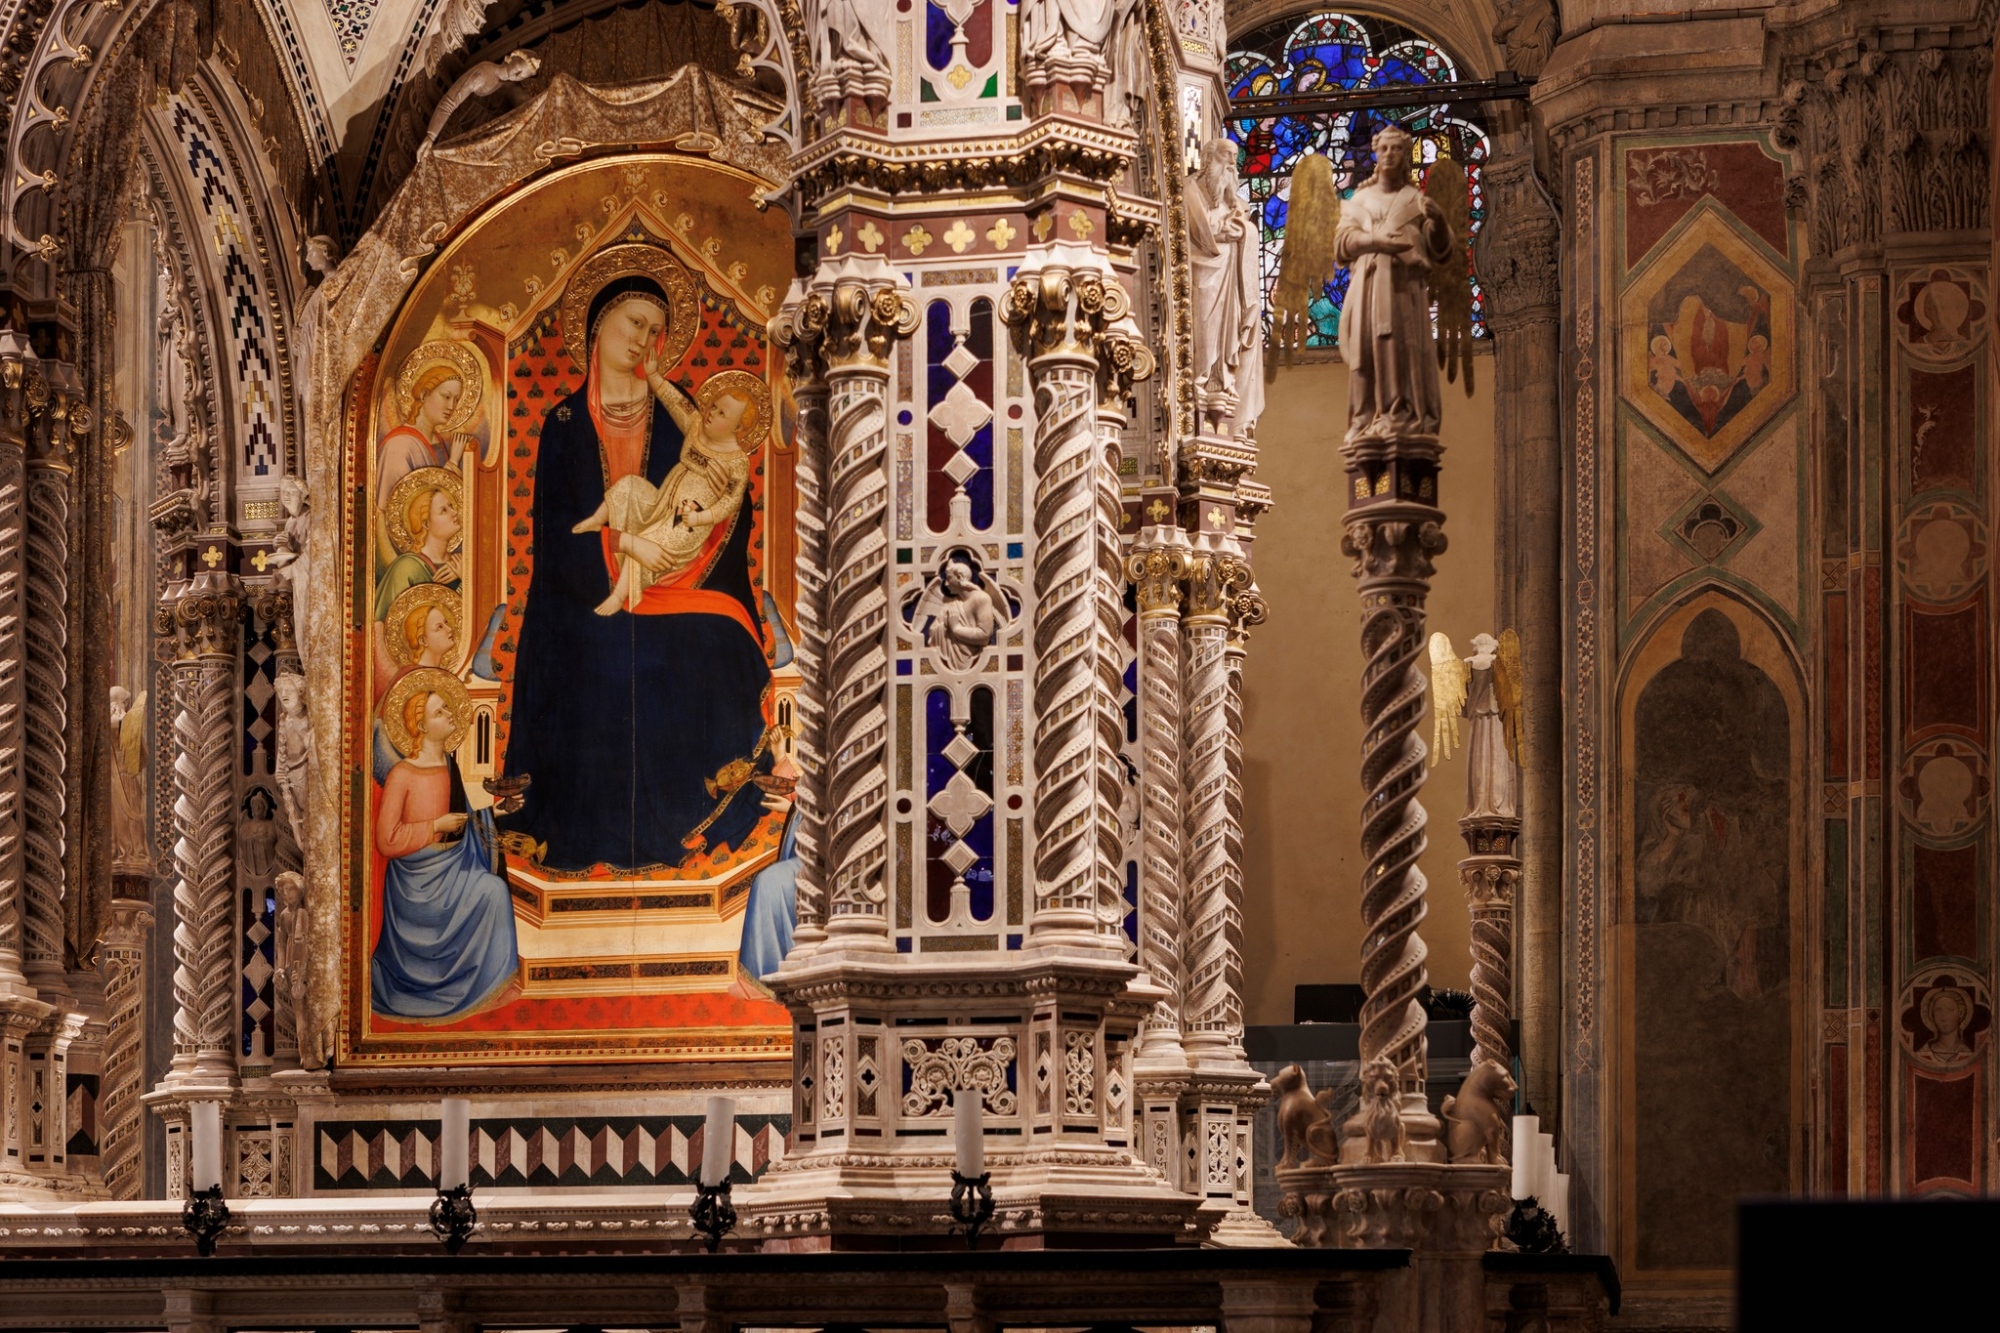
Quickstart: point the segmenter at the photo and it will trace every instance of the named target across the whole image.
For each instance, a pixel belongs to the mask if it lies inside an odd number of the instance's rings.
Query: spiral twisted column
[[[105,970],[106,1031],[99,1105],[99,1146],[101,1175],[113,1199],[137,1199],[143,1189],[141,1147],[145,1118],[140,1100],[144,1076],[145,990],[145,949],[154,918],[147,905],[130,899],[113,899],[100,951]]]
[[[232,924],[234,791],[231,778],[241,595],[232,576],[203,575],[164,603],[156,620],[157,631],[175,641],[174,675],[177,710],[173,726],[175,910],[174,1053],[169,1082],[226,1083],[234,1079],[233,1041],[236,974]]]
[[[1413,1160],[1437,1155],[1437,1120],[1426,1110],[1427,1020],[1419,998],[1427,982],[1425,946],[1417,931],[1426,913],[1426,881],[1417,863],[1427,844],[1425,811],[1417,799],[1425,776],[1427,748],[1418,733],[1425,707],[1425,682],[1416,665],[1425,646],[1426,602],[1434,557],[1446,548],[1439,509],[1403,496],[1436,495],[1435,440],[1399,456],[1395,442],[1385,446],[1386,456],[1348,460],[1353,496],[1341,549],[1354,558],[1362,605],[1362,709],[1364,732],[1361,774],[1364,788],[1362,913],[1364,926],[1360,1055],[1363,1066],[1383,1057],[1395,1064]]]
[[[794,661],[801,679],[794,701],[794,745],[799,771],[794,797],[794,834],[799,860],[796,894],[796,924],[791,957],[802,959],[826,937],[826,717],[826,607],[828,390],[822,346],[830,305],[809,295],[804,284],[797,280],[771,327],[772,338],[786,356],[786,376],[797,408],[795,479],[796,583]]]
[[[1512,962],[1515,903],[1522,875],[1518,856],[1472,856],[1460,862],[1461,880],[1469,902],[1471,925],[1472,1064],[1490,1060],[1510,1069],[1512,1060],[1510,1032],[1513,973]]]
[[[1186,608],[1182,620],[1185,681],[1185,814],[1187,837],[1187,930],[1183,941],[1187,984],[1182,1030],[1189,1056],[1198,1063],[1233,1063],[1241,1043],[1243,929],[1240,876],[1242,797],[1240,782],[1240,738],[1229,657],[1232,603],[1249,578],[1248,567],[1233,546],[1204,533],[1189,559]]]
[[[8,357],[0,349],[0,997],[34,997],[22,974],[23,930],[22,890],[24,859],[23,779],[25,674],[23,622],[27,406],[24,389],[24,369],[17,357]],[[9,1090],[0,1086],[0,1098]],[[0,338],[13,336],[9,329]]]
[[[1122,953],[1121,832],[1117,816],[1122,794],[1117,636],[1122,614],[1123,563],[1118,548],[1119,508],[1114,433],[1108,449],[1102,410],[1124,384],[1150,373],[1152,357],[1129,331],[1129,298],[1089,247],[1051,244],[1033,248],[1011,283],[1002,314],[1027,365],[1035,402],[1033,754],[1035,907],[1028,930],[1034,942]]]
[[[1143,529],[1126,569],[1136,588],[1139,623],[1139,706],[1141,751],[1140,962],[1153,981],[1168,991],[1148,1021],[1138,1059],[1144,1066],[1174,1066],[1185,1062],[1180,1030],[1185,981],[1182,951],[1186,906],[1182,859],[1182,748],[1181,629],[1182,584],[1189,564],[1186,537],[1178,527],[1160,525]]]
[[[826,758],[821,793],[825,842],[817,881],[825,887],[827,944],[878,950],[890,949],[886,912],[888,766],[889,473],[886,399],[891,345],[916,330],[920,314],[903,277],[878,256],[852,256],[821,266],[800,316],[823,330],[828,421],[823,580],[821,586],[827,631],[823,697]]]
[[[29,975],[59,980],[64,968],[65,796],[68,659],[69,466],[66,445],[72,416],[86,412],[78,405],[58,416],[49,413],[25,468],[27,524],[24,593],[26,665],[23,770],[24,808],[24,966]]]

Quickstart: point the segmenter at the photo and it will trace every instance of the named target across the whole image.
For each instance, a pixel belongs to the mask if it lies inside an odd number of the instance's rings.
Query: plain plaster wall
[[[1246,1021],[1251,1024],[1290,1023],[1295,984],[1358,982],[1360,953],[1360,605],[1349,559],[1339,552],[1345,506],[1338,446],[1346,416],[1346,368],[1336,362],[1285,367],[1271,386],[1259,425],[1259,478],[1272,488],[1275,506],[1258,524],[1251,558],[1271,617],[1251,638],[1244,670]],[[1450,545],[1439,561],[1429,605],[1431,631],[1444,631],[1463,657],[1474,634],[1503,628],[1492,624],[1495,576],[1492,358],[1475,362],[1476,395],[1468,399],[1458,385],[1446,385],[1442,490]],[[1432,984],[1464,989],[1469,977],[1469,921],[1455,866],[1465,849],[1455,827],[1466,800],[1462,751],[1434,767],[1421,795],[1430,817],[1430,846],[1420,865],[1431,884],[1424,927]],[[1427,709],[1422,734],[1429,743],[1432,721]]]

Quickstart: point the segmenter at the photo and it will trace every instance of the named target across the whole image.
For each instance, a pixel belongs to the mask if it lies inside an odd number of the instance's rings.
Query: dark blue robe
[[[606,480],[598,437],[582,388],[552,409],[544,422],[534,474],[533,567],[517,648],[504,773],[531,777],[523,809],[503,822],[547,844],[546,868],[577,872],[601,863],[622,871],[679,864],[691,851],[683,841],[718,805],[702,785],[730,761],[751,758],[765,726],[761,701],[772,676],[761,645],[735,618],[708,613],[596,615],[611,586],[600,533],[571,531],[605,501]],[[747,569],[752,510],[747,496],[719,553],[699,585],[738,600],[754,625],[761,622]],[[746,784],[703,835],[707,847],[740,845],[762,815],[762,792]],[[657,487],[680,458],[683,436],[667,411],[655,406],[643,475]]]

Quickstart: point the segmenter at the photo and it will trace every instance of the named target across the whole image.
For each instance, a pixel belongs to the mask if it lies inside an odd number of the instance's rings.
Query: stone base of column
[[[1380,1326],[1420,1333],[1441,1333],[1485,1327],[1485,1276],[1481,1260],[1499,1238],[1510,1206],[1511,1168],[1501,1165],[1394,1162],[1282,1168],[1275,1174],[1284,1193],[1284,1212],[1301,1220],[1294,1241],[1304,1247],[1352,1249],[1406,1248],[1412,1251],[1412,1265],[1385,1284]]]
[[[1139,1136],[1133,1056],[1141,1023],[1162,994],[1125,961],[1041,951],[996,955],[842,957],[822,948],[801,967],[787,965],[771,982],[795,1016],[791,1154],[755,1184],[735,1191],[739,1239],[745,1246],[779,1249],[860,1249],[955,1243],[949,1239],[954,1096],[974,1089],[982,1095],[995,1215],[984,1234],[1017,1249],[1083,1244],[1166,1245],[1198,1239],[1197,1200],[1147,1163]]]

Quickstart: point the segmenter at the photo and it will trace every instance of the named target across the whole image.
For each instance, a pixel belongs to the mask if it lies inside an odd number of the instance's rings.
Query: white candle
[[[1546,1133],[1537,1133],[1536,1171],[1534,1182],[1536,1196],[1542,1201],[1545,1208],[1549,1207],[1548,1201],[1555,1189],[1557,1171],[1553,1135]]]
[[[440,1160],[438,1186],[442,1191],[469,1185],[470,1107],[468,1098],[443,1098],[440,1128],[439,1153]]]
[[[700,1180],[701,1184],[712,1187],[719,1186],[728,1180],[734,1157],[735,1116],[733,1099],[724,1095],[708,1098]]]
[[[192,1140],[191,1165],[193,1190],[198,1193],[222,1185],[221,1103],[213,1101],[196,1101],[189,1104]]]
[[[1531,1115],[1515,1115],[1512,1120],[1513,1141],[1512,1148],[1512,1197],[1519,1200],[1529,1197],[1534,1193],[1533,1182],[1537,1149],[1536,1137],[1539,1117]]]
[[[957,1174],[970,1180],[986,1174],[984,1155],[983,1093],[973,1089],[959,1089],[954,1096],[954,1143]]]
[[[1565,1173],[1556,1173],[1554,1177],[1554,1184],[1551,1190],[1552,1201],[1548,1207],[1555,1217],[1558,1229],[1567,1237],[1569,1230],[1569,1204],[1570,1176]]]

